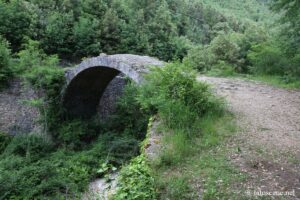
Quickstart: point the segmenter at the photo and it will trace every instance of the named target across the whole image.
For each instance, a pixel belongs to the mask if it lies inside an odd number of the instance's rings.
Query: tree
[[[269,42],[265,42],[267,43],[263,43],[253,46],[249,54],[248,53],[248,57],[251,62],[253,66],[253,72],[261,74],[277,75],[281,75],[288,74],[289,72],[289,67],[290,63],[289,63],[287,58],[282,53],[281,49],[276,44]]]
[[[10,68],[11,58],[9,46],[7,41],[1,37],[1,34],[0,37],[0,89],[2,85],[7,83],[8,80],[12,74],[12,70]]]
[[[121,33],[121,23],[122,23],[117,14],[113,9],[108,9],[104,15],[103,18],[101,25],[101,34],[100,39],[102,46],[102,51],[106,53],[112,54],[117,52],[120,51]]]
[[[122,31],[121,36],[121,40],[122,50],[125,52],[136,54],[150,54],[150,50],[149,38],[150,34],[149,25],[145,23],[144,14],[144,13],[143,9],[140,9],[129,16],[130,20],[129,19],[128,23],[123,23]]]
[[[219,35],[219,36],[215,38],[212,42],[210,46],[211,50],[219,61],[220,60],[227,62],[231,64],[237,64],[239,57],[239,53],[240,49],[238,45],[229,38],[228,35]]]
[[[3,37],[7,39],[11,45],[13,51],[15,52],[19,50],[22,44],[24,36],[29,36],[31,35],[33,31],[31,30],[32,22],[32,16],[26,5],[26,1],[16,0],[9,1],[5,3],[5,2],[1,0],[0,3],[0,33]]]
[[[82,15],[98,19],[101,19],[104,15],[108,8],[108,6],[105,0],[81,0],[81,7]]]
[[[300,1],[298,0],[274,0],[273,4],[272,9],[278,12],[283,12],[284,14],[282,15],[281,22],[287,26],[288,27],[285,27],[282,33],[284,39],[288,42],[287,53],[292,56],[299,50],[300,42]]]
[[[72,12],[68,13],[60,13],[56,11],[51,13],[48,19],[47,26],[45,32],[45,38],[42,39],[42,45],[46,52],[50,54],[59,54],[61,57],[66,58],[70,58],[74,50],[74,46],[73,27],[74,25],[73,14]]]
[[[170,10],[168,9],[168,5],[166,1],[162,1],[161,5],[158,8],[155,16],[151,22],[149,27],[151,32],[150,39],[150,43],[152,47],[151,53],[159,58],[167,61],[172,59],[173,57],[172,52],[174,52],[174,47],[171,42],[171,41],[177,34],[176,26],[175,25],[172,21]]]
[[[101,46],[100,41],[100,30],[96,28],[98,28],[100,23],[99,20],[82,17],[80,17],[78,22],[75,22],[74,31],[73,29],[74,33],[75,53],[74,51],[75,56],[80,58],[86,56],[99,54]]]

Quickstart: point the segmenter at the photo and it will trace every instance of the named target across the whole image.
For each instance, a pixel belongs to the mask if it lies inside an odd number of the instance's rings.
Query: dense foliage
[[[170,141],[162,153],[158,166],[168,167],[180,162],[190,153],[193,146],[193,138],[199,138],[203,132],[201,119],[205,118],[212,113],[222,113],[222,101],[214,97],[206,84],[197,82],[195,70],[199,72],[212,72],[222,75],[232,75],[237,73],[278,76],[287,83],[299,81],[300,73],[300,5],[298,0],[152,0],[57,0],[53,1],[41,0],[0,0],[0,88],[8,83],[9,79],[16,76],[43,94],[43,98],[26,102],[40,109],[43,131],[50,135],[37,134],[21,135],[12,137],[0,132],[0,199],[77,199],[87,187],[89,181],[127,163],[131,158],[139,154],[139,145],[145,136],[148,120],[151,115],[159,115],[167,132],[173,133]],[[110,54],[121,53],[146,54],[166,61],[179,60],[160,69],[154,69],[146,78],[146,82],[140,88],[131,83],[126,87],[124,96],[118,100],[117,110],[107,121],[103,122],[96,118],[91,120],[69,119],[65,116],[60,104],[61,96],[60,92],[64,81],[64,69],[59,65],[81,60],[85,57],[97,55],[101,52]],[[176,199],[188,199],[182,191],[190,191],[185,179],[174,181],[169,185],[156,183],[155,172],[149,167],[143,154],[131,161],[129,165],[121,170],[119,189],[115,198],[120,199],[155,199],[158,194]],[[220,136],[210,135],[203,139],[204,143],[213,144]]]
[[[147,163],[147,159],[142,155],[141,155],[132,160],[130,164],[122,169],[120,173],[119,183],[117,192],[114,196],[114,200],[121,200],[125,199],[132,200],[145,200],[149,199],[153,200],[157,199],[157,195],[155,189],[156,188],[154,179],[152,176],[151,170]]]
[[[26,103],[39,108],[44,132],[21,135],[10,137],[3,133],[0,133],[0,199],[56,199],[79,198],[82,192],[86,190],[89,181],[104,174],[99,172],[103,165],[118,167],[125,163],[139,153],[139,144],[146,134],[148,119],[148,114],[140,111],[140,105],[135,99],[137,89],[132,83],[125,89],[123,97],[118,100],[117,111],[106,121],[110,123],[101,122],[98,118],[87,120],[66,118],[60,104],[62,87],[64,83],[64,76],[63,69],[58,66],[58,56],[47,56],[40,48],[39,42],[28,40],[23,50],[18,53],[14,69],[15,74],[24,80],[25,85],[32,87],[41,93],[43,98],[32,100]]]
[[[111,54],[116,53],[124,53],[147,54],[166,60],[184,57],[192,44],[207,44],[221,32],[243,32],[248,23],[242,21],[231,15],[228,9],[232,3],[222,3],[215,1],[207,1],[195,0],[191,1],[171,0],[157,0],[153,1],[143,0],[138,3],[134,0],[125,1],[119,0],[59,0],[55,1],[19,0],[8,1],[0,0],[0,32],[11,44],[14,52],[20,50],[26,37],[40,41],[44,52],[51,54],[58,54],[61,58],[65,58],[78,60],[83,57],[96,55],[102,52]],[[250,0],[244,5],[246,16],[251,21],[262,21],[269,12],[264,5],[254,0]]]
[[[141,103],[142,108],[153,114],[159,113],[166,123],[170,128],[178,128],[192,125],[196,118],[202,116],[209,111],[216,109],[220,102],[215,99],[209,89],[208,85],[198,83],[196,80],[196,74],[191,68],[184,67],[181,63],[168,64],[163,68],[154,68],[152,73],[146,76],[146,84],[143,85],[137,100]]]
[[[41,49],[48,54],[58,54],[60,58],[70,61],[77,61],[85,57],[98,55],[101,51],[110,54],[121,53],[147,54],[164,60],[185,59],[185,63],[201,71],[216,71],[220,74],[229,75],[236,73],[247,73],[260,74],[268,71],[267,74],[274,74],[292,78],[299,78],[299,64],[298,60],[299,50],[299,2],[294,0],[253,0],[243,1],[231,0],[222,2],[218,1],[198,0],[187,1],[175,0],[157,0],[153,1],[143,0],[138,3],[134,0],[125,1],[117,0],[110,1],[106,0],[62,0],[52,1],[20,0],[6,1],[0,0],[0,33],[10,44],[14,53],[24,49],[24,43],[28,38],[39,41]],[[261,58],[267,55],[276,58],[276,53],[280,53],[283,60],[278,62],[283,64],[280,75],[276,66],[272,66],[272,61],[263,66],[268,70],[260,69]],[[261,55],[253,56],[253,51]],[[260,51],[257,50],[258,46],[262,47]],[[272,13],[270,8],[277,13]]]
[[[294,55],[300,51],[299,47],[300,45],[300,14],[299,9],[300,11],[300,5],[299,1],[295,0],[274,0],[274,2],[272,6],[272,9],[277,12],[281,12],[282,14],[280,22],[283,24],[283,28],[282,28],[280,33],[281,37],[280,39],[284,39],[282,44],[284,48],[285,46],[285,51],[290,55]]]
[[[183,150],[188,142],[192,147],[193,139],[197,136],[201,136],[202,132],[200,124],[202,118],[210,113],[222,113],[223,107],[222,101],[213,95],[208,85],[197,81],[195,72],[192,69],[184,67],[181,63],[173,63],[161,68],[154,68],[146,78],[145,83],[139,87],[137,99],[143,110],[159,117],[162,122],[166,132],[171,132],[170,137],[176,142],[163,147],[162,150],[161,164],[167,167],[174,163],[176,163],[189,154],[189,150]],[[136,158],[127,166],[122,169],[120,174],[119,183],[115,197],[117,199],[127,199],[131,200],[148,199],[156,199],[164,196],[163,194],[168,186],[159,184],[155,175],[155,169],[149,165],[143,154]],[[175,194],[168,196],[174,199],[186,199],[185,193],[179,194],[183,191],[174,191]]]
[[[7,84],[8,79],[11,78],[12,72],[11,67],[10,69],[11,61],[11,57],[10,52],[11,54],[8,44],[8,42],[4,39],[3,39],[0,34],[0,90],[3,85]]]
[[[116,125],[102,125],[97,121],[84,121],[80,120],[66,121],[58,125],[55,130],[50,130],[55,139],[54,140],[44,135],[30,134],[32,135],[20,135],[12,138],[3,134],[0,135],[0,199],[66,199],[70,198],[75,199],[80,198],[81,194],[86,190],[89,182],[93,179],[104,176],[108,172],[102,173],[103,165],[118,167],[129,161],[133,156],[137,156],[139,152],[139,144],[146,133],[147,123],[147,117],[140,114],[129,114],[123,115],[114,114],[114,119],[121,119],[136,122],[140,127],[125,126],[118,123],[118,129],[112,128]],[[120,109],[125,106],[126,98],[132,98],[133,92],[124,96],[118,105]]]

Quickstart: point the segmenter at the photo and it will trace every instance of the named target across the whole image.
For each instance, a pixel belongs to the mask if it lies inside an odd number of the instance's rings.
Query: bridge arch
[[[84,61],[75,67],[69,69],[65,71],[66,85],[63,96],[63,105],[68,115],[70,116],[88,118],[96,114],[100,99],[108,85],[114,78],[120,74],[123,74],[139,84],[143,81],[143,75],[148,72],[150,66],[162,66],[163,62],[151,57],[126,54],[109,55],[101,54],[100,56],[91,58]]]

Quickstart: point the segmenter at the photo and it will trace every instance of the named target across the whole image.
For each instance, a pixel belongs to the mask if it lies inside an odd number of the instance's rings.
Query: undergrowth
[[[16,136],[7,144],[1,141],[1,146],[4,150],[0,157],[0,199],[79,199],[81,194],[86,190],[89,182],[96,178],[106,175],[98,172],[104,164],[116,167],[123,165],[131,159],[139,154],[139,143],[141,142],[142,132],[137,133],[135,130],[124,126],[121,130],[110,129],[102,125],[92,121],[86,122],[78,119],[71,122],[64,122],[60,127],[57,134],[58,142],[42,135],[33,134]],[[7,141],[3,136],[0,140]],[[128,119],[133,117],[127,114]],[[147,127],[147,123],[143,126]],[[114,116],[115,120],[118,117]]]
[[[38,44],[31,41],[25,50],[20,52],[20,69],[26,82],[35,88],[45,92],[45,98],[34,100],[31,104],[40,107],[45,132],[50,133],[51,137],[36,134],[22,135],[11,138],[1,137],[0,172],[0,199],[78,199],[87,188],[89,182],[95,178],[104,176],[112,170],[124,166],[120,172],[120,178],[117,192],[114,199],[194,199],[197,195],[194,183],[200,183],[197,178],[202,177],[208,180],[204,185],[204,198],[213,199],[228,195],[228,192],[223,192],[232,181],[238,179],[236,172],[227,162],[223,153],[214,152],[219,148],[221,141],[234,131],[234,126],[229,125],[230,119],[224,109],[224,101],[214,96],[207,84],[196,81],[196,73],[192,70],[179,63],[169,64],[162,68],[155,68],[145,78],[144,84],[140,86],[129,84],[126,88],[122,97],[118,100],[116,112],[106,121],[100,121],[96,118],[91,120],[73,119],[65,118],[63,111],[59,103],[60,94],[58,92],[64,82],[62,70],[57,67],[57,60],[55,56],[48,58],[38,48]],[[146,134],[148,120],[151,115],[158,115],[162,121],[163,127],[168,134],[164,136],[163,141],[164,148],[158,160],[151,164],[140,151],[139,147]],[[219,176],[215,173],[220,173],[225,176],[222,188],[218,183]]]
[[[0,89],[4,88],[8,83],[8,80],[12,77],[13,73],[12,69],[11,68],[11,59],[12,61],[11,55],[11,51],[10,51],[8,42],[0,35]]]
[[[116,112],[105,122],[96,118],[88,120],[66,118],[60,104],[61,96],[60,92],[64,83],[64,70],[58,67],[58,60],[56,56],[47,56],[39,48],[39,43],[30,40],[25,47],[18,55],[18,64],[15,70],[16,74],[22,77],[26,84],[41,92],[43,98],[33,100],[27,103],[40,109],[41,117],[41,122],[44,128],[44,132],[40,134],[35,133],[19,135],[11,137],[1,133],[0,138],[0,199],[80,199],[82,194],[87,188],[89,182],[96,178],[106,176],[101,171],[104,165],[118,168],[140,153],[139,144],[144,137],[146,132],[149,115],[140,109],[140,105],[135,99],[137,87],[133,84],[129,84],[126,88],[122,97],[118,100]]]
[[[237,181],[242,181],[244,176],[229,163],[226,157],[227,148],[224,144],[226,140],[236,131],[236,126],[234,122],[234,117],[226,111],[226,107],[223,100],[213,95],[210,89],[205,83],[197,82],[195,72],[179,63],[174,63],[166,66],[160,69],[154,69],[146,78],[145,84],[141,86],[138,97],[138,101],[142,104],[142,108],[153,114],[158,115],[162,124],[161,128],[163,133],[161,144],[163,148],[161,150],[158,158],[149,162],[143,162],[144,167],[140,167],[134,160],[129,166],[122,169],[120,181],[117,195],[118,199],[122,195],[128,199],[170,199],[174,200],[191,199],[198,199],[201,197],[204,199],[239,199],[240,197],[233,194],[231,186]],[[134,177],[144,173],[142,169],[147,169],[147,179],[143,178],[139,179]],[[156,190],[156,196],[151,198],[146,198],[152,195],[152,190]],[[141,190],[129,190],[128,188],[135,188],[140,185]],[[150,192],[146,192],[145,187]],[[150,181],[154,179],[154,183]]]

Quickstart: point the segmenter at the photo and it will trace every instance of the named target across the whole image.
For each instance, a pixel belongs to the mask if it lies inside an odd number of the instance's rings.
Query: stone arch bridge
[[[68,115],[72,116],[88,118],[96,114],[100,100],[104,93],[110,88],[109,85],[118,81],[113,81],[121,74],[131,79],[139,84],[143,81],[143,75],[148,72],[150,67],[155,66],[162,66],[163,62],[151,57],[126,54],[110,55],[102,54],[99,56],[88,59],[73,68],[70,68],[65,71],[66,81],[66,86],[63,92],[63,105]]]

